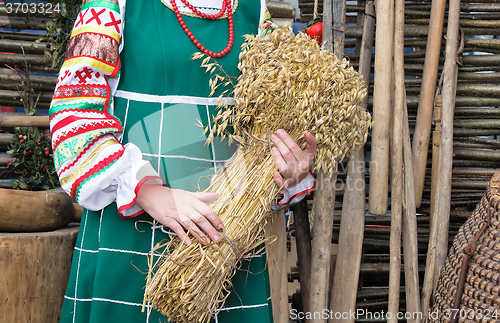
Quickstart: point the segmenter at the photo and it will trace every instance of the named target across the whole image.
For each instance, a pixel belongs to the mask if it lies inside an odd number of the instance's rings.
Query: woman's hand
[[[217,231],[223,229],[223,224],[219,217],[205,204],[214,200],[218,197],[218,193],[207,193],[199,192],[193,193],[177,189],[173,189],[154,183],[148,184],[148,183],[143,184],[138,193],[136,203],[154,219],[175,232],[181,240],[185,241],[186,245],[190,245],[192,241],[187,235],[186,231],[188,230],[204,245],[211,241],[217,241],[220,237]]]
[[[273,158],[278,168],[278,172],[274,172],[273,176],[278,186],[285,188],[300,183],[308,174],[313,162],[314,157],[316,153],[316,139],[308,131],[305,136],[306,142],[306,147],[302,151],[295,141],[283,130],[279,129],[276,133],[270,136],[276,146],[271,149]]]

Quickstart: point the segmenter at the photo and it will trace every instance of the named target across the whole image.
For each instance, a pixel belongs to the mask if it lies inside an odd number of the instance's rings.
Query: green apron
[[[205,145],[206,136],[197,124],[198,120],[208,126],[215,109],[213,98],[209,98],[209,75],[200,66],[201,60],[191,61],[191,56],[197,49],[184,33],[172,11],[162,4],[160,0],[128,0],[125,13],[124,46],[121,56],[121,71],[120,82],[114,100],[115,115],[121,119],[124,127],[123,143],[132,142],[141,149],[144,159],[149,160],[170,187],[196,191],[207,186],[208,178],[222,162],[230,157],[234,150],[218,140],[212,145]],[[146,302],[146,311],[142,312],[143,296],[147,270],[147,255],[157,242],[169,238],[159,225],[151,225],[152,219],[146,214],[130,219],[121,219],[114,203],[99,212],[84,210],[78,239],[76,245],[71,272],[61,316],[61,322],[107,322],[169,322]],[[265,254],[260,254],[244,260],[241,269],[233,279],[233,289],[223,308],[211,322],[273,322]],[[243,41],[242,35],[257,32],[260,15],[260,1],[250,0],[239,0],[237,9],[234,14],[234,48],[218,61],[229,75],[238,76],[237,64],[239,49]],[[200,42],[210,50],[217,52],[225,48],[227,41],[228,24],[227,19],[208,22],[198,18],[183,16],[187,25]]]

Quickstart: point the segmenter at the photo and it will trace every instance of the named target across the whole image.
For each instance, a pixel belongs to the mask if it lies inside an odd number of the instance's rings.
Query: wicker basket
[[[493,176],[483,197],[471,215],[458,232],[454,240],[447,259],[441,271],[434,297],[434,303],[431,315],[430,322],[500,322],[500,215],[499,211],[500,199],[500,173]],[[460,283],[462,268],[466,268],[466,274]],[[456,299],[457,292],[461,297]],[[474,241],[478,242],[474,247]],[[452,319],[456,315],[456,320]]]

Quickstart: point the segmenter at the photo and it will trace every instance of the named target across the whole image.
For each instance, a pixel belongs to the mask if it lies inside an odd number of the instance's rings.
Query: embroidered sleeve
[[[118,83],[120,64],[119,51],[122,40],[124,2],[116,0],[86,0],[76,20],[66,54],[66,58],[60,72],[49,112],[55,166],[63,189],[78,203],[91,210],[99,210],[116,200],[121,215],[126,216],[138,215],[143,212],[135,203],[136,193],[144,181],[153,177],[160,183],[161,179],[148,162],[143,160],[140,150],[132,144],[122,145],[117,138],[122,131],[121,121],[112,114],[112,95]]]

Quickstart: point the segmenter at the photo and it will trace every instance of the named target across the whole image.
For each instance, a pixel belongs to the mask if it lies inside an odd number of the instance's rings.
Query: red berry
[[[49,151],[47,149],[44,153],[45,155],[49,155]]]
[[[29,150],[28,153],[31,154],[32,152],[32,150]]]
[[[28,187],[26,187],[25,190],[30,190],[30,188]]]
[[[24,143],[24,139],[20,139],[19,141],[20,143]]]
[[[47,170],[44,168],[42,168],[41,171],[44,172]]]
[[[38,138],[37,143],[40,144],[41,142],[40,138],[39,140]]]
[[[42,137],[47,138],[47,135],[45,134],[42,135],[44,136]]]
[[[6,164],[8,167],[11,163],[12,162],[8,160],[7,162],[6,160]]]
[[[306,30],[306,34],[310,36],[310,38],[315,39],[320,45],[322,42],[322,31],[323,23],[319,21],[317,22],[315,22],[308,26],[308,27]]]
[[[18,139],[19,138],[20,139],[24,139],[23,135],[19,135]]]

